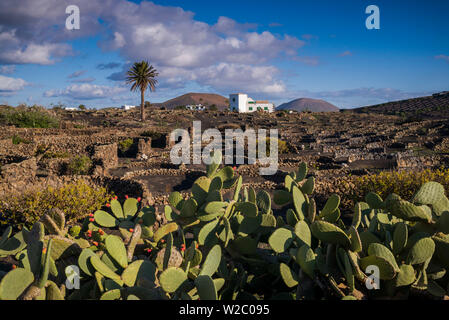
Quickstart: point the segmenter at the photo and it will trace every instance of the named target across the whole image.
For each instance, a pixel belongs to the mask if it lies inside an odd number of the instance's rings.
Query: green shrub
[[[145,131],[140,135],[144,137],[149,137],[153,139],[154,140],[160,139],[162,136],[162,134],[161,133],[150,130],[146,130],[148,131]]]
[[[118,143],[118,146],[119,150],[123,153],[125,153],[130,149],[133,144],[134,143],[132,138],[128,138],[128,139],[123,140]]]
[[[69,173],[76,175],[84,175],[88,174],[90,169],[92,165],[92,162],[90,158],[86,156],[78,156],[73,158],[72,158],[69,163],[67,168]]]
[[[21,143],[28,144],[32,142],[28,140],[21,137],[17,135],[13,135],[12,138],[12,143],[15,145],[17,145]]]
[[[99,187],[95,188],[90,186],[85,182],[81,180],[74,183],[67,184],[59,188],[48,187],[42,190],[35,189],[22,193],[5,195],[0,201],[1,223],[20,226],[24,225],[29,227],[51,208],[58,208],[64,212],[68,221],[75,221],[100,208],[111,196],[104,187]]]
[[[286,142],[280,139],[277,139],[278,143],[278,154],[284,154],[289,152],[289,149]],[[270,138],[266,138],[266,156],[269,157],[270,155]],[[257,144],[258,146],[258,142],[257,140]]]
[[[26,107],[22,106],[15,108],[12,107],[0,109],[0,124],[7,125],[11,125],[22,128],[55,128],[59,126],[59,119],[49,113],[49,111],[42,107],[32,106],[34,107]]]
[[[354,188],[352,188],[350,197],[355,201],[361,201],[365,195],[370,192],[375,192],[384,198],[390,194],[395,193],[402,197],[407,199],[412,197],[414,193],[420,186],[426,182],[433,181],[441,183],[444,187],[447,193],[449,193],[449,169],[443,168],[435,170],[427,169],[420,171],[384,171],[380,173],[362,176],[353,178]]]
[[[66,151],[60,151],[52,152],[48,151],[46,152],[45,152],[42,158],[47,159],[53,159],[68,158],[72,155]]]

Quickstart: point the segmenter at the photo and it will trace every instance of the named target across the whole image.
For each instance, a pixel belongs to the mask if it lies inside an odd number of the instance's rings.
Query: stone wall
[[[13,163],[5,165],[1,167],[1,181],[8,183],[15,182],[20,182],[28,180],[34,178],[36,175],[37,168],[38,168],[36,159],[35,157],[22,161],[18,163]]]
[[[152,142],[151,138],[147,138],[143,139],[139,139],[138,142],[138,149],[136,158],[138,159],[147,160],[151,153],[151,142]]]
[[[96,165],[100,165],[104,169],[114,168],[118,166],[118,150],[117,143],[110,144],[100,145],[95,145],[93,148],[92,159]]]

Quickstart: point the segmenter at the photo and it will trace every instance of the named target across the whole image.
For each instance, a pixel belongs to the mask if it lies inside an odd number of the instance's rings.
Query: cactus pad
[[[328,222],[322,221],[316,221],[311,224],[311,230],[313,235],[320,240],[326,243],[338,244],[344,247],[350,247],[351,243],[350,239],[348,237],[345,232],[338,227]]]
[[[127,252],[122,240],[118,236],[112,235],[106,236],[105,245],[108,252],[111,256],[122,268],[126,268],[128,265]]]
[[[207,275],[212,276],[217,270],[220,263],[222,257],[221,254],[222,253],[221,248],[219,245],[215,245],[209,252],[203,264],[203,266],[201,270],[200,275]]]
[[[290,288],[291,288],[297,285],[298,284],[298,280],[297,277],[292,271],[288,265],[284,263],[280,263],[279,269],[280,267],[280,273],[285,284]]]
[[[17,268],[7,273],[2,279],[0,283],[0,300],[14,300],[18,299],[21,294],[33,283],[34,277],[33,273],[28,270],[21,268]]]
[[[287,251],[293,241],[295,237],[295,233],[290,230],[286,228],[277,228],[269,238],[268,242],[271,247],[275,252],[279,253]]]
[[[187,282],[187,276],[185,272],[181,269],[179,268],[171,267],[162,272],[159,278],[159,281],[163,290],[168,293],[172,293],[179,289],[184,283],[186,280]]]

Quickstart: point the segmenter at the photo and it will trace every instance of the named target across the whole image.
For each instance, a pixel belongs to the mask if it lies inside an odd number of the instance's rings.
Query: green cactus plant
[[[0,299],[70,299],[134,300],[157,299],[220,300],[243,299],[333,299],[352,300],[383,296],[396,298],[417,295],[443,299],[448,286],[449,254],[449,208],[444,190],[438,183],[425,183],[409,201],[393,194],[383,199],[374,192],[367,194],[363,202],[357,202],[354,207],[352,221],[344,218],[339,195],[331,195],[320,211],[313,197],[315,178],[308,175],[307,164],[301,164],[299,170],[286,175],[284,189],[275,191],[273,198],[265,191],[243,186],[242,177],[236,177],[231,167],[221,167],[221,154],[216,154],[213,163],[206,168],[206,176],[196,180],[191,194],[184,198],[177,191],[169,195],[169,204],[164,209],[168,223],[153,231],[152,227],[156,221],[155,209],[151,207],[139,209],[138,200],[125,201],[122,206],[117,200],[110,201],[111,213],[96,211],[95,221],[85,220],[83,227],[66,229],[62,212],[50,212],[30,230],[26,229],[13,234],[13,228],[6,228],[0,239],[0,257],[11,256],[18,261],[18,267],[8,272],[0,271]],[[65,288],[59,283],[61,276],[75,272],[74,263],[81,270],[79,291]],[[375,265],[379,268],[380,290],[369,290],[364,288]],[[113,234],[100,234],[97,219],[121,231]],[[91,243],[81,238],[91,229]],[[236,188],[226,195],[226,188]]]
[[[111,214],[103,210],[97,210],[94,214],[94,220],[95,224],[101,227],[112,228],[118,227],[124,230],[134,229],[136,224],[141,224],[142,227],[151,228],[156,220],[155,210],[152,206],[141,207],[140,203],[137,199],[129,197],[123,202],[123,207],[117,199],[112,199],[109,205],[111,212]]]

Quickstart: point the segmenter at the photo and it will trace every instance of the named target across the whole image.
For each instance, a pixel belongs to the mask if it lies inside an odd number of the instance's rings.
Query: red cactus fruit
[[[141,197],[138,197],[137,200],[139,203],[141,201]]]
[[[110,207],[110,204],[108,203],[107,202],[106,207]]]
[[[94,218],[90,218],[89,220],[90,222],[94,222],[96,220]]]
[[[135,229],[131,228],[130,227],[129,232],[133,233],[131,232],[134,232],[134,230]]]
[[[127,195],[125,195],[125,199],[128,199],[130,197]]]
[[[100,245],[97,243],[99,242],[94,241],[92,243],[96,246]]]

